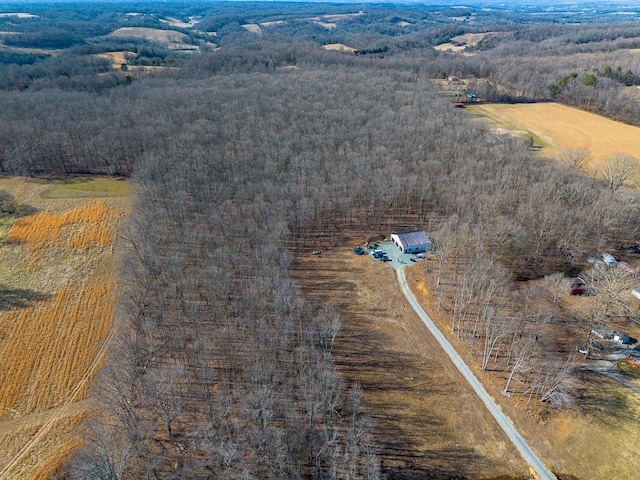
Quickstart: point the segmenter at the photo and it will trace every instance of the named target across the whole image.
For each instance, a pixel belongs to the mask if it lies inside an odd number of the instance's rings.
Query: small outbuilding
[[[414,231],[410,231],[394,233],[391,236],[391,241],[402,253],[413,254],[425,252],[431,249],[431,241],[424,230],[415,230]]]

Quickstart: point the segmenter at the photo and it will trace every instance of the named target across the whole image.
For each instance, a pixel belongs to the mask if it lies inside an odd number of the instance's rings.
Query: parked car
[[[570,277],[564,279],[562,284],[563,288],[567,294],[572,295],[585,295],[585,287],[586,285],[584,279],[580,277]]]

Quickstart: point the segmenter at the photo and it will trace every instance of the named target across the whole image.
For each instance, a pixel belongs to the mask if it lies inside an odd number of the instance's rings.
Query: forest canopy
[[[504,102],[558,101],[640,126],[640,107],[635,97],[640,71],[640,10],[618,21],[603,21],[617,6],[599,3],[541,14],[543,6],[452,6],[173,2],[167,3],[2,4],[0,18],[0,173],[25,176],[95,174],[131,177],[135,193],[133,211],[122,231],[122,289],[113,344],[94,394],[102,408],[85,426],[86,443],[64,469],[71,478],[383,478],[380,449],[371,436],[372,422],[362,411],[360,386],[342,377],[331,355],[342,322],[335,308],[304,297],[289,273],[292,256],[350,241],[350,234],[429,224],[436,230],[444,264],[468,280],[455,296],[450,312],[456,332],[473,346],[479,336],[474,325],[495,313],[513,350],[517,334],[536,341],[550,315],[535,323],[519,316],[526,299],[514,299],[517,283],[575,271],[573,259],[595,251],[626,248],[638,242],[640,219],[637,196],[624,189],[628,183],[585,174],[578,163],[541,156],[525,138],[497,134],[484,123],[451,106],[452,97],[441,86],[464,79],[475,101]],[[570,403],[564,390],[550,393],[532,380],[540,400],[562,408]],[[539,341],[536,370],[550,375],[557,365]],[[490,349],[481,368],[488,366],[494,350]]]

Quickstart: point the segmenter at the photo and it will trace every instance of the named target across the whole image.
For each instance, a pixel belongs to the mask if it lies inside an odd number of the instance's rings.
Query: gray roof
[[[430,241],[425,231],[419,230],[403,232],[394,233],[396,234],[404,247],[408,247],[424,245],[429,245]]]

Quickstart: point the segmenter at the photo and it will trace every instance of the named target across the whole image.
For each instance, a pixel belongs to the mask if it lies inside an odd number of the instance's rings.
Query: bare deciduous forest
[[[121,231],[122,287],[113,342],[94,394],[101,411],[81,428],[84,442],[59,475],[71,478],[268,478],[385,479],[367,416],[361,412],[361,387],[340,375],[331,356],[342,322],[336,309],[303,297],[288,271],[293,256],[409,226],[427,227],[439,246],[425,273],[437,304],[449,315],[452,330],[467,344],[483,370],[494,369],[505,375],[505,391],[563,409],[576,401],[567,380],[572,374],[573,347],[559,346],[542,333],[552,325],[565,324],[587,339],[592,326],[614,316],[637,323],[637,312],[617,300],[624,277],[592,273],[597,296],[590,316],[575,319],[558,297],[562,275],[580,273],[578,262],[597,251],[621,251],[638,243],[640,224],[637,193],[626,186],[633,175],[614,162],[596,175],[584,174],[579,152],[566,152],[563,158],[545,158],[524,138],[496,134],[484,123],[451,106],[452,99],[435,80],[456,76],[483,101],[515,102],[558,101],[640,126],[640,106],[628,89],[640,83],[640,24],[636,21],[602,22],[603,15],[584,10],[577,26],[574,13],[533,17],[517,6],[503,11],[479,8],[364,6],[360,8],[339,5],[162,3],[131,5],[94,3],[78,6],[38,3],[28,7],[36,18],[1,17],[0,84],[0,169],[4,174],[25,176],[95,174],[131,177],[135,191],[133,211]],[[138,37],[108,35],[123,26],[183,32],[182,50]],[[467,33],[487,34],[479,43],[467,47],[467,55],[437,51],[432,48]],[[358,55],[321,49],[334,42],[350,46]],[[106,53],[121,52],[126,62],[114,69]],[[23,12],[25,5],[2,7],[9,12]]]

